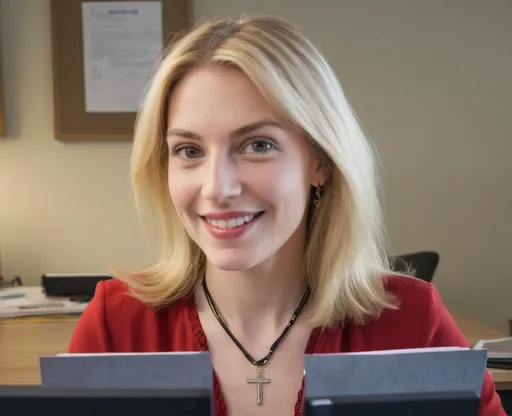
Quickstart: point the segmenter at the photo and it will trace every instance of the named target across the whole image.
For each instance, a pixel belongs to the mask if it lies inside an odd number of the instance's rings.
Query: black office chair
[[[440,256],[436,251],[421,251],[394,256],[389,258],[393,270],[403,273],[411,274],[427,282],[431,282],[433,278],[438,265]]]

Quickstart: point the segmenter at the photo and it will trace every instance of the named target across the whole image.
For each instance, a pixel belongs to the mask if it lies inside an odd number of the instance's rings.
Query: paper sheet
[[[475,344],[474,349],[486,349],[488,352],[488,359],[512,359],[512,337],[504,337],[506,338],[480,340]]]
[[[0,319],[24,317],[31,317],[52,315],[59,314],[81,314],[89,303],[80,303],[71,301],[65,298],[56,297],[54,298],[45,296],[42,287],[29,287],[23,286],[3,289],[0,290]]]
[[[82,2],[82,9],[85,87],[85,104],[86,112],[105,112],[112,113],[135,112],[139,109],[142,96],[157,60],[163,48],[162,13],[161,1],[140,2],[134,1],[123,1],[121,2]]]

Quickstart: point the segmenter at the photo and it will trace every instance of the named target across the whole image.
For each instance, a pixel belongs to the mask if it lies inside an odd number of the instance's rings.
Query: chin
[[[206,252],[206,256],[208,263],[217,268],[224,271],[239,272],[250,269],[263,261],[263,259],[258,259],[248,253],[233,249],[229,250],[225,250],[212,252]]]

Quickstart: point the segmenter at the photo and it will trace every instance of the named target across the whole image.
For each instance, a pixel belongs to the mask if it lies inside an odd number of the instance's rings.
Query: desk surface
[[[508,336],[508,334],[494,328],[488,326],[459,314],[451,312],[451,314],[460,329],[465,336],[470,345],[474,345],[478,340],[483,339],[503,338]],[[504,370],[492,369],[491,371],[496,388],[502,390],[512,390],[512,370]]]
[[[39,357],[66,352],[69,342],[76,324],[77,319],[68,319],[54,322],[0,321],[0,384],[40,384],[39,363]],[[502,332],[487,326],[458,314],[451,313],[455,320],[471,345],[480,339],[499,338],[508,336]],[[495,384],[497,389],[506,390],[512,390],[512,371],[500,370],[491,370]]]

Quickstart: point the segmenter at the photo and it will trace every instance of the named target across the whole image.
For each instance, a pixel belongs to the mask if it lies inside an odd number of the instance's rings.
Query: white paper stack
[[[73,302],[66,298],[54,297],[47,297],[44,293],[42,287],[22,287],[17,287],[0,289],[0,319],[21,317],[53,315],[68,314],[79,314],[84,311],[88,303]]]

